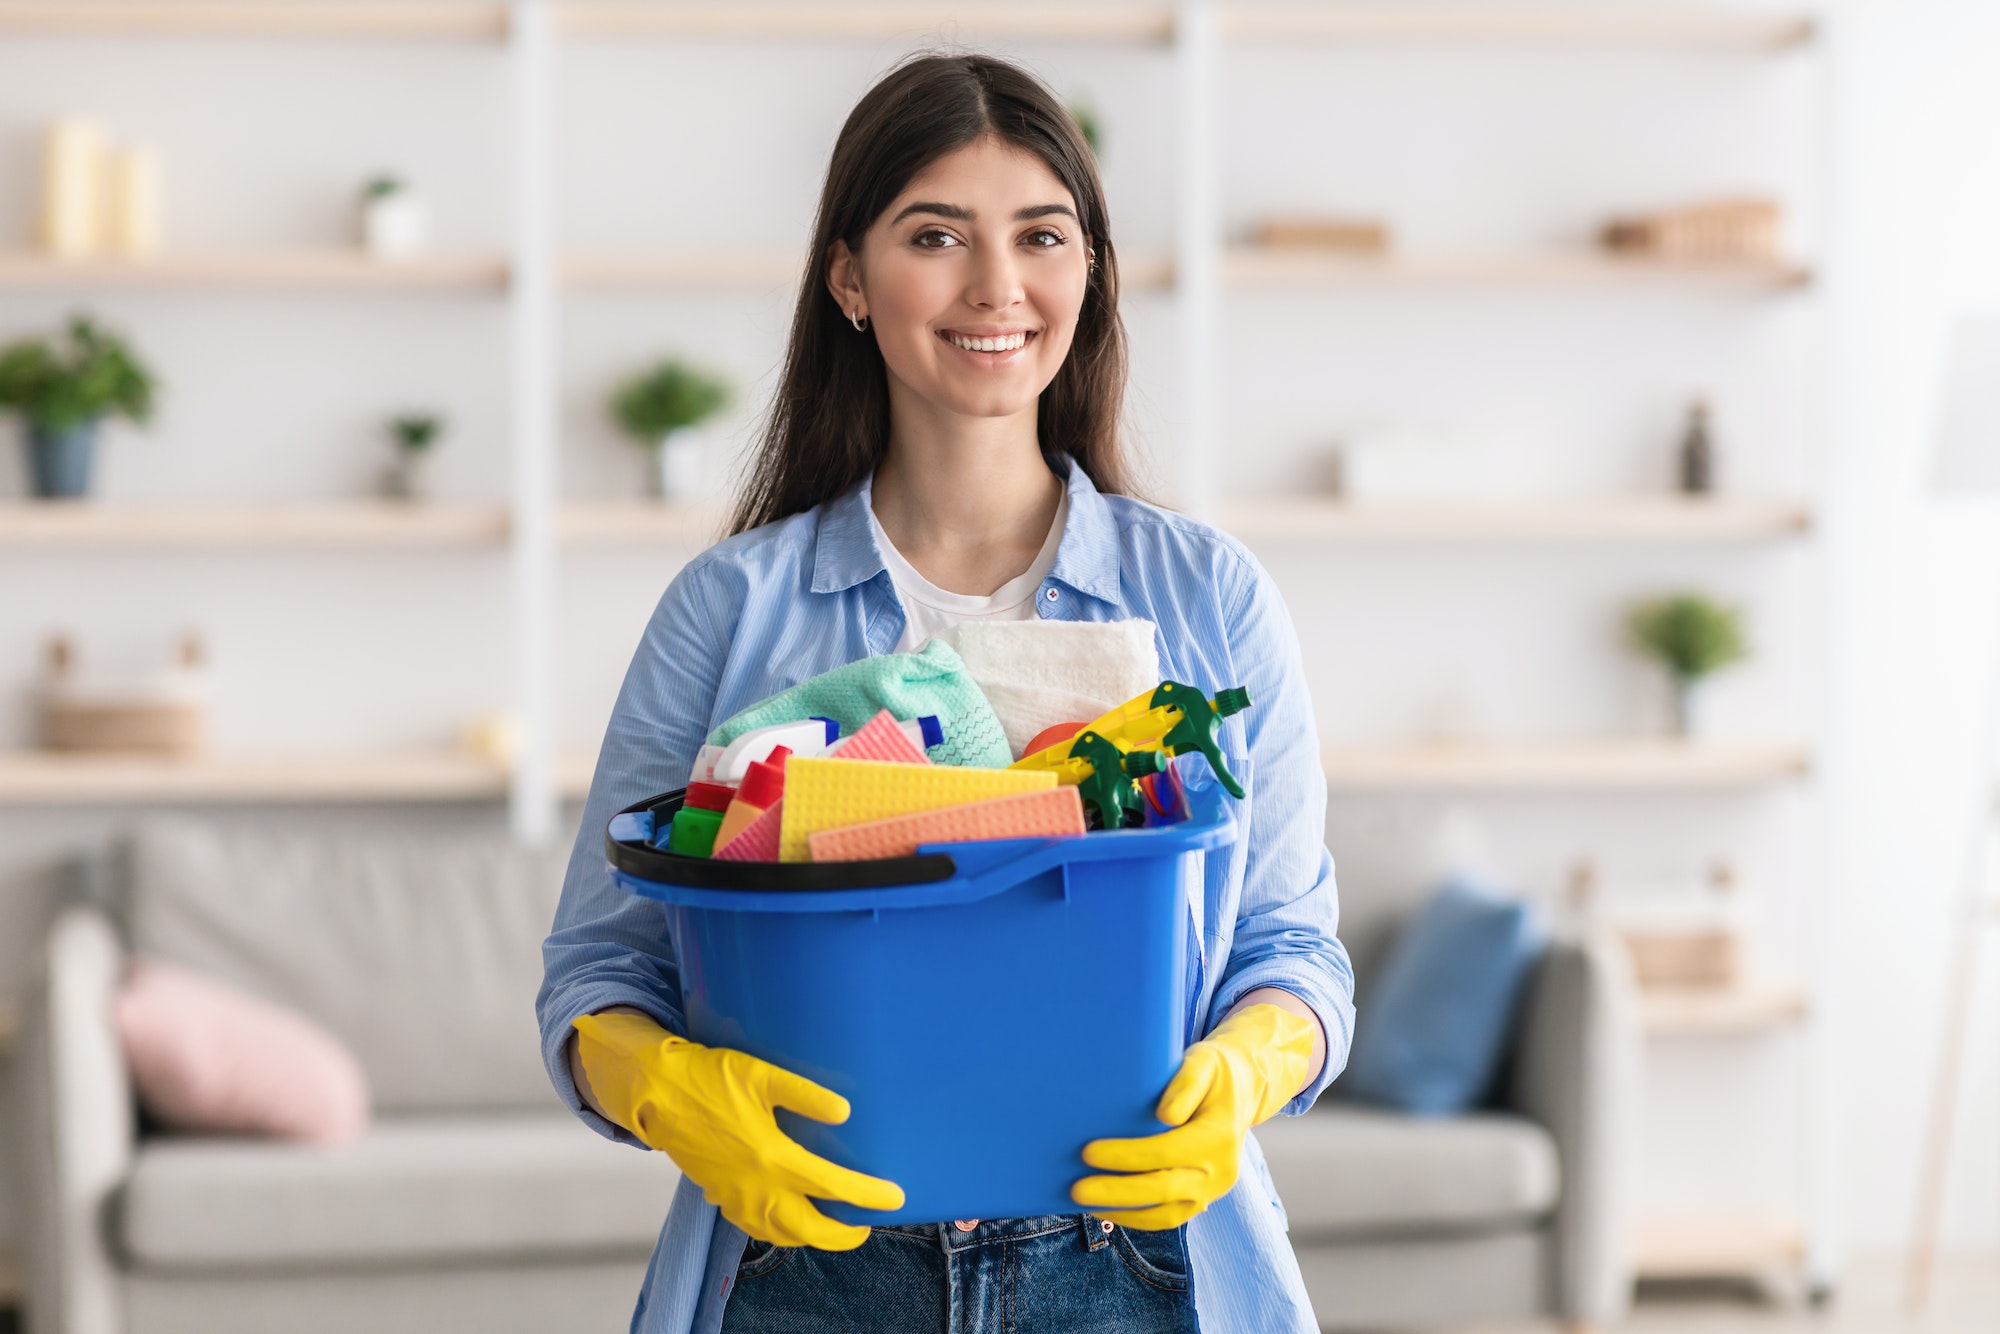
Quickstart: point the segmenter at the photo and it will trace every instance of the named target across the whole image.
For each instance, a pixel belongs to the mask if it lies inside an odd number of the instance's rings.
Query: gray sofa
[[[36,1334],[350,1334],[623,1330],[677,1178],[670,1161],[600,1140],[558,1105],[540,1067],[532,1004],[560,875],[555,861],[459,838],[413,843],[230,831],[203,822],[161,822],[137,833],[116,903],[68,908],[52,929],[18,1053],[27,1138],[30,1329]],[[1258,1130],[1319,1316],[1329,1329],[1541,1315],[1584,1325],[1616,1316],[1625,1297],[1617,1134],[1629,1116],[1621,1071],[1633,1048],[1627,986],[1614,953],[1566,945],[1543,964],[1524,1009],[1503,1111],[1426,1123],[1343,1105],[1334,1095],[1305,1117],[1277,1119]],[[128,947],[181,962],[315,1017],[357,1051],[372,1080],[377,1117],[365,1139],[335,1152],[248,1140],[142,1135],[110,1020],[110,1003]],[[1345,925],[1364,984],[1388,928],[1429,879],[1370,859],[1366,840],[1341,844]]]
[[[1586,1330],[1620,1318],[1629,1303],[1631,1284],[1626,1204],[1640,1040],[1629,962],[1614,943],[1571,940],[1554,945],[1527,986],[1496,1106],[1462,1117],[1421,1120],[1347,1102],[1337,1082],[1314,1109],[1297,1118],[1276,1118],[1256,1130],[1289,1220],[1291,1238],[1323,1329],[1342,1330],[1534,1319]],[[1328,823],[1342,899],[1341,934],[1355,960],[1361,1026],[1367,1023],[1369,982],[1397,925],[1436,885],[1453,858],[1436,819],[1400,808],[1336,808]]]
[[[121,904],[69,907],[53,926],[19,1051],[28,1190],[28,1315],[33,1334],[404,1334],[623,1330],[678,1178],[669,1160],[601,1140],[560,1106],[541,1068],[532,1002],[561,873],[555,861],[461,838],[404,843],[226,832],[202,823],[148,825],[133,841]],[[109,1008],[127,946],[189,965],[312,1016],[352,1046],[370,1076],[377,1118],[363,1139],[337,1151],[241,1139],[141,1135]]]

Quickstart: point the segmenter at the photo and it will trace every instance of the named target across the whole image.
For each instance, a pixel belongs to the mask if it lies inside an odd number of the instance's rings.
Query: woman
[[[547,1067],[561,1095],[599,1133],[668,1151],[685,1173],[633,1319],[637,1331],[1201,1330],[1316,1330],[1251,1126],[1278,1110],[1302,1112],[1345,1062],[1352,1022],[1351,971],[1338,939],[1331,860],[1322,844],[1325,794],[1295,634],[1269,578],[1237,543],[1199,524],[1130,499],[1117,422],[1126,379],[1116,260],[1095,162],[1061,103],[1028,73],[984,56],[929,56],[904,63],[864,96],[841,131],[827,176],[779,393],[729,538],[687,565],[666,592],[640,646],[611,720],[552,936],[539,1008]],[[600,852],[603,825],[624,804],[683,784],[703,736],[729,715],[803,679],[865,656],[910,648],[965,618],[1153,621],[1163,670],[1174,680],[1247,686],[1256,704],[1226,736],[1227,761],[1246,786],[1239,841],[1206,861],[1199,1041],[1162,1098],[1160,1135],[1088,1145],[1073,1197],[1089,1214],[871,1229],[841,1225],[818,1211],[814,1198],[895,1209],[902,1191],[810,1155],[776,1128],[774,1106],[834,1123],[848,1115],[844,1098],[746,1055],[685,1042],[676,967],[660,909],[611,885]]]

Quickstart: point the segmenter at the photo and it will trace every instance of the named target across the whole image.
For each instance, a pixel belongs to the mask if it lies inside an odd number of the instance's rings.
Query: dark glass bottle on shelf
[[[1698,399],[1691,405],[1687,423],[1678,451],[1678,483],[1681,494],[1693,496],[1709,496],[1714,492],[1714,450],[1710,426],[1710,411],[1706,401]]]

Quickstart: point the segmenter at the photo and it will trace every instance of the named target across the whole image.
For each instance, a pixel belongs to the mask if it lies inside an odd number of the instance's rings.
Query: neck
[[[891,441],[875,475],[871,499],[875,515],[897,550],[929,580],[951,591],[985,595],[1027,569],[1046,539],[1062,493],[1062,482],[1050,472],[1040,452],[1034,409],[1006,418],[970,418],[940,412],[891,380]]]

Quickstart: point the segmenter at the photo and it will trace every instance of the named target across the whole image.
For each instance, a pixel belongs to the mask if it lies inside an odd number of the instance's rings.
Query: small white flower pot
[[[405,189],[367,200],[363,207],[363,227],[365,248],[373,257],[386,260],[404,260],[420,256],[428,247],[430,228],[429,210],[425,200]]]
[[[651,492],[657,498],[674,504],[695,504],[704,499],[705,475],[703,442],[699,429],[690,427],[669,432],[653,451],[653,466],[650,472]]]

